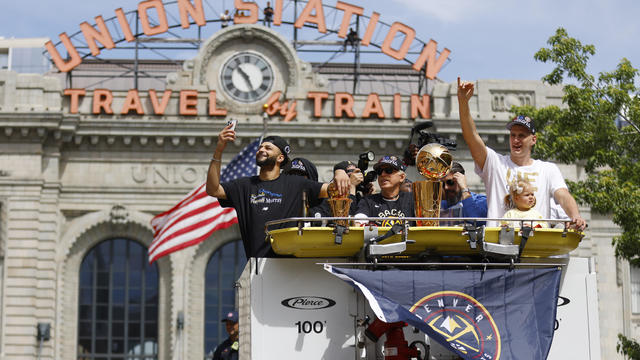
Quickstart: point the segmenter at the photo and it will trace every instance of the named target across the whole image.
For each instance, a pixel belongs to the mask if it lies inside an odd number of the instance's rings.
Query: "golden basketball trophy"
[[[332,181],[329,185],[328,190],[329,199],[328,200],[329,206],[333,217],[348,217],[349,215],[350,206],[352,201],[349,197],[343,197],[338,193],[337,185]],[[336,220],[335,223],[344,227],[349,227],[349,220]]]
[[[416,166],[419,173],[424,176],[427,180],[421,181],[417,181],[412,184],[412,189],[414,197],[415,217],[424,217],[437,218],[440,214],[440,206],[442,194],[442,184],[440,180],[446,176],[450,170],[453,160],[452,156],[447,148],[440,144],[432,143],[424,146],[420,149],[416,157]],[[438,226],[438,220],[420,220],[416,222],[418,226]]]

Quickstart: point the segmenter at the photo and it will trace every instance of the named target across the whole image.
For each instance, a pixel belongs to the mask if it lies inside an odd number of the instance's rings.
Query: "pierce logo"
[[[336,303],[334,300],[327,298],[311,296],[302,296],[300,297],[295,297],[282,300],[281,304],[286,307],[295,309],[304,310],[317,310],[321,309],[328,308],[335,305]]]
[[[471,359],[486,360],[499,360],[501,353],[501,337],[497,326],[491,315],[483,305],[471,296],[457,291],[442,291],[425,296],[413,305],[410,311],[422,319],[432,330],[440,335],[454,349]]]

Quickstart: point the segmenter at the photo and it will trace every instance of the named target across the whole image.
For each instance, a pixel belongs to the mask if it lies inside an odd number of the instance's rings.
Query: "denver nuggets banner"
[[[552,342],[561,271],[557,268],[464,270],[425,270],[421,271],[387,270],[366,270],[338,268],[326,264],[325,269],[359,290],[367,299],[371,308],[379,319],[385,322],[405,321],[421,330],[434,340],[449,348],[464,359],[487,360],[535,360],[546,359]]]

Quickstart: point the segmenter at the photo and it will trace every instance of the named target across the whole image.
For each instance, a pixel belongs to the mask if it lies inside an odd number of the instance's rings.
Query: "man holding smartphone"
[[[302,212],[302,193],[306,192],[310,199],[314,199],[327,197],[328,184],[319,183],[300,176],[281,174],[281,169],[289,162],[290,145],[280,136],[269,136],[264,138],[256,154],[256,163],[260,170],[258,176],[246,177],[220,184],[221,158],[227,143],[236,139],[235,125],[230,123],[219,133],[216,148],[209,167],[206,186],[208,194],[218,199],[222,207],[232,207],[237,211],[238,221],[247,258],[254,257],[271,257],[276,256],[267,240],[264,231],[264,226],[267,221],[300,216]],[[334,173],[334,181],[340,194],[347,194],[349,190],[349,177],[343,169],[336,169]],[[280,228],[290,226],[289,224],[281,224]]]

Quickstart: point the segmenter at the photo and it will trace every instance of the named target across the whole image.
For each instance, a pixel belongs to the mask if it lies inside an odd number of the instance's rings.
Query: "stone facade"
[[[228,118],[239,118],[238,140],[227,148],[223,158],[225,163],[263,131],[262,101],[241,105],[224,96],[216,74],[222,56],[248,48],[271,53],[279,80],[274,89],[284,91],[287,98],[298,101],[298,116],[288,123],[276,115],[270,118],[267,131],[290,139],[294,155],[308,158],[318,165],[321,180],[329,180],[333,164],[372,149],[376,154],[402,153],[411,128],[418,119],[410,118],[409,96],[401,98],[402,118],[333,117],[334,94],[329,94],[318,117],[312,116],[314,103],[306,97],[309,91],[329,91],[329,81],[298,58],[288,42],[269,29],[250,26],[235,26],[219,32],[204,45],[199,57],[185,63],[182,70],[167,77],[166,89],[174,90],[164,115],[153,115],[150,100],[143,99],[145,115],[92,113],[91,89],[80,101],[77,114],[70,113],[70,98],[63,95],[62,82],[53,77],[0,72],[0,314],[0,360],[35,359],[38,351],[36,323],[51,323],[51,340],[44,343],[41,359],[77,359],[78,276],[81,260],[94,245],[106,239],[123,236],[149,247],[153,237],[149,219],[172,206],[204,179],[218,133]],[[209,257],[224,243],[240,238],[237,226],[217,232],[207,241],[158,260],[160,278],[159,359],[203,359],[204,303],[203,276]],[[638,338],[640,318],[630,312],[628,264],[615,259],[610,239],[619,231],[607,217],[596,216],[586,208],[580,209],[590,224],[587,236],[571,256],[591,257],[598,273],[602,359],[622,358],[614,352],[618,332]],[[561,105],[562,90],[536,81],[477,80],[477,92],[471,104],[473,116],[485,142],[500,153],[508,151],[508,134],[504,127],[510,105]],[[455,84],[437,82],[433,87],[431,102],[432,119],[437,132],[459,143],[455,156],[466,168],[472,191],[483,192],[483,185],[472,171],[473,164],[459,127]],[[197,115],[182,117],[179,113],[179,90],[198,90]],[[217,91],[216,107],[228,109],[227,116],[206,116],[210,90]],[[580,166],[560,165],[565,177],[574,181],[582,176]],[[127,90],[113,90],[113,109],[121,109],[128,94]],[[379,93],[385,114],[393,113],[393,93]],[[361,115],[368,97],[355,94],[354,112]],[[179,311],[185,314],[185,329],[180,330],[175,326]]]

